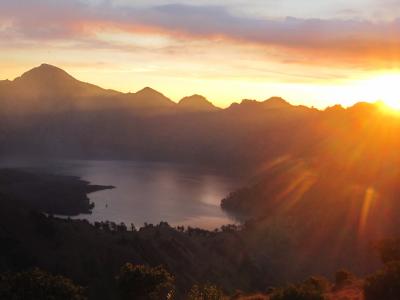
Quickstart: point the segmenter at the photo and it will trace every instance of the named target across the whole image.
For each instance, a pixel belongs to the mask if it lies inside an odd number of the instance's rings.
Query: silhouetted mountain
[[[119,93],[109,90],[105,90],[94,85],[82,82],[75,79],[64,71],[56,67],[45,64],[44,64],[27,72],[4,86],[0,86],[0,101],[4,106],[6,114],[12,114],[55,113],[73,110],[96,110],[107,104],[109,108],[113,105],[111,99],[119,95]]]
[[[219,108],[215,106],[209,101],[204,97],[200,95],[193,95],[191,96],[185,97],[180,100],[178,104],[179,104],[179,108],[187,112],[206,112],[215,111],[219,110]]]
[[[278,97],[273,97],[261,102],[254,100],[245,99],[240,102],[242,103],[234,103],[229,106],[227,110],[233,112],[237,113],[243,116],[257,117],[268,116],[275,117],[288,114],[296,114],[304,112],[308,113],[314,110],[304,106],[294,106],[289,103],[283,99]]]
[[[146,87],[141,90],[135,93],[136,94],[130,94],[133,96],[132,99],[135,104],[135,105],[145,107],[161,108],[165,107],[170,108],[177,104],[175,104],[175,103],[165,96],[159,92],[149,87]]]
[[[325,152],[330,149],[319,149],[315,145],[342,143],[342,139],[351,143],[353,139],[347,136],[355,133],[364,120],[386,120],[388,117],[380,112],[374,104],[358,104],[348,109],[338,108],[321,111],[303,106],[294,106],[278,96],[264,101],[244,100],[239,104],[235,103],[226,109],[217,109],[202,96],[196,95],[182,99],[178,105],[162,94],[148,87],[137,92],[125,94],[100,88],[93,85],[76,80],[61,69],[47,65],[43,65],[26,73],[15,81],[3,81],[0,85],[0,105],[4,116],[0,120],[0,141],[3,146],[0,150],[0,155],[12,154],[86,158],[113,158],[178,161],[209,165],[223,170],[255,173],[271,160],[288,155],[293,157],[308,158]]]
[[[328,112],[342,112],[346,109],[342,107],[344,106],[342,106],[337,104],[338,105],[334,105],[326,108],[325,111]]]
[[[263,102],[265,106],[271,109],[273,108],[276,109],[282,109],[287,108],[291,106],[291,104],[287,102],[287,101],[280,97],[271,97]]]
[[[292,106],[282,99],[274,98],[264,102],[246,101],[226,109],[218,109],[204,98],[196,95],[182,99],[180,103],[176,104],[160,93],[150,88],[145,88],[138,92],[125,94],[100,88],[77,80],[62,70],[48,65],[43,65],[30,71],[13,81],[6,81],[0,88],[0,101],[3,117],[0,121],[1,129],[6,134],[0,135],[0,140],[5,146],[0,150],[0,154],[8,154],[103,158],[120,158],[183,161],[222,166],[230,165],[239,169],[244,165],[249,166],[259,162],[268,153],[272,154],[280,147],[286,148],[287,141],[283,139],[275,146],[264,147],[266,139],[259,139],[259,135],[265,135],[266,130],[271,132],[278,126],[281,131],[291,130],[292,126],[312,113],[311,109]],[[243,141],[257,145],[258,153],[250,153]],[[249,132],[257,133],[249,137]]]
[[[14,82],[16,82],[28,85],[35,85],[43,90],[50,87],[54,84],[58,85],[62,83],[67,84],[70,82],[77,82],[73,77],[63,70],[57,67],[47,64],[43,64],[38,67],[36,67],[26,72],[21,76],[15,79]]]
[[[293,106],[285,100],[279,97],[272,97],[262,102],[261,102],[254,100],[244,99],[240,104],[234,103],[230,106],[233,108],[256,108],[256,106],[259,110],[260,108],[265,109],[279,109],[292,108]]]
[[[0,102],[4,108],[3,112],[10,114],[57,113],[71,111],[90,111],[113,110],[128,109],[133,113],[152,110],[159,112],[166,108],[172,108],[176,104],[160,93],[150,88],[146,88],[136,93],[131,93],[125,94],[111,90],[106,90],[94,85],[77,80],[61,69],[47,64],[42,65],[29,71],[12,81],[4,81],[0,86]]]

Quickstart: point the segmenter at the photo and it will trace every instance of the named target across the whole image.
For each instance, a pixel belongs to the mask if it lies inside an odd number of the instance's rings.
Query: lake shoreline
[[[83,213],[90,214],[95,204],[89,201],[88,194],[99,191],[116,188],[114,186],[108,185],[93,185],[77,176],[72,176],[55,174],[39,171],[34,171],[21,168],[0,168],[0,193],[4,196],[10,197],[16,201],[25,203],[34,210],[39,210],[49,214],[54,214],[66,216],[76,216]]]
[[[31,172],[58,174],[65,176],[71,176],[86,182],[85,195],[94,206],[78,211],[69,210],[54,214],[86,220],[92,223],[99,221],[109,221],[128,224],[133,223],[137,226],[141,226],[145,223],[154,224],[164,221],[175,226],[193,226],[205,229],[212,230],[223,225],[237,223],[234,217],[221,209],[220,204],[221,200],[238,187],[241,181],[233,176],[222,176],[219,172],[215,173],[211,170],[206,168],[197,168],[191,165],[148,162],[124,161],[107,161],[43,160],[13,160],[0,162],[0,166],[23,168]]]

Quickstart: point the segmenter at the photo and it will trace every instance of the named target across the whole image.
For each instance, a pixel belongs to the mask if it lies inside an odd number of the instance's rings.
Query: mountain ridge
[[[61,98],[64,100],[71,100],[71,98],[85,98],[84,105],[76,105],[76,108],[96,109],[96,105],[103,105],[107,108],[123,108],[146,109],[144,110],[155,109],[154,113],[165,113],[167,108],[172,110],[169,112],[204,112],[233,110],[237,109],[241,110],[264,109],[286,109],[291,108],[316,109],[302,105],[294,105],[280,97],[274,96],[262,101],[246,99],[241,100],[240,103],[234,102],[226,108],[222,108],[218,107],[203,96],[196,94],[184,97],[178,102],[173,101],[162,93],[150,87],[145,87],[133,93],[126,93],[110,89],[105,89],[97,85],[79,80],[61,68],[47,63],[42,64],[27,71],[13,80],[0,80],[0,102],[12,98],[16,101],[22,100],[22,102],[28,98]],[[359,102],[351,106],[342,109],[356,111],[363,109],[367,110],[375,106],[379,103]],[[320,111],[329,111],[338,110],[338,104],[322,109],[317,109]],[[37,110],[38,101],[32,104]],[[14,105],[9,103],[4,107],[11,107]],[[92,98],[101,98],[99,101]]]

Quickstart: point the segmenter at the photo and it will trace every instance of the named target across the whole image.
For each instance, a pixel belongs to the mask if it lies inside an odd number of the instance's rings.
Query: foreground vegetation
[[[163,266],[153,267],[128,263],[122,266],[118,274],[114,279],[116,286],[116,294],[111,299],[129,300],[133,299],[150,300],[158,300],[162,299],[169,300],[178,299],[199,300],[284,300],[397,300],[400,296],[400,261],[387,261],[383,269],[376,272],[363,279],[359,279],[349,272],[344,270],[337,271],[334,283],[322,277],[311,277],[305,281],[297,284],[289,284],[283,287],[271,288],[269,292],[246,295],[239,291],[230,295],[225,293],[220,287],[210,284],[200,285],[194,284],[190,290],[183,294],[176,294],[175,279]],[[87,300],[85,288],[74,284],[71,280],[61,276],[54,276],[44,271],[37,269],[13,273],[5,273],[0,275],[0,298],[20,300],[28,299],[55,300]],[[381,254],[385,251],[382,247]],[[389,241],[384,241],[385,245]]]
[[[0,299],[96,299],[186,299],[201,300],[240,299],[299,300],[340,299],[361,299],[372,300],[392,300],[400,298],[400,241],[395,239],[381,241],[375,245],[385,266],[378,271],[359,279],[347,271],[337,271],[334,283],[320,277],[313,277],[301,282],[311,274],[320,274],[300,261],[303,257],[297,246],[298,230],[290,229],[293,224],[277,220],[262,219],[249,221],[240,226],[227,225],[217,230],[209,231],[197,228],[172,227],[164,221],[157,225],[147,224],[137,230],[133,224],[116,224],[112,222],[97,222],[91,225],[86,221],[54,218],[51,214],[42,214],[28,197],[29,193],[13,193],[16,189],[7,187],[18,178],[29,178],[32,174],[13,170],[13,177],[4,176],[0,184]],[[77,189],[76,178],[63,178],[62,191],[69,191],[69,196],[80,192],[80,199],[85,199],[87,189]],[[322,251],[319,256],[312,256],[315,266],[327,271],[343,262],[338,260],[329,267]],[[54,187],[41,194],[43,203],[51,203],[60,193]],[[34,176],[30,186],[35,189],[35,183],[42,187],[52,184],[51,176],[44,181]],[[353,258],[350,251],[343,254],[350,262]],[[300,283],[284,285],[288,282]],[[377,265],[371,262],[370,268]],[[325,271],[324,276],[332,275]]]

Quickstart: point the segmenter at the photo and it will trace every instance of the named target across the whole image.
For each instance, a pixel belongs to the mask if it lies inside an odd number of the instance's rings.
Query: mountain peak
[[[328,112],[343,112],[345,110],[342,105],[338,104],[332,106],[330,106],[324,109],[326,110],[323,111]]]
[[[39,66],[32,69],[26,72],[16,79],[18,81],[33,81],[31,80],[38,81],[44,81],[69,80],[75,80],[73,77],[63,70],[62,69],[52,65],[43,63]]]
[[[144,87],[144,88],[140,90],[135,93],[137,95],[141,95],[145,96],[152,95],[162,95],[161,93],[154,89],[150,87]]]
[[[146,87],[133,94],[136,99],[136,104],[137,104],[141,106],[159,106],[163,107],[168,106],[172,106],[175,104],[171,100],[161,93],[154,89],[149,87]]]
[[[184,110],[203,111],[211,111],[219,109],[215,106],[203,96],[202,95],[194,94],[195,95],[185,97],[181,99],[178,103],[180,107],[186,109]]]
[[[264,101],[259,101],[252,99],[243,99],[240,103],[232,103],[230,107],[235,109],[238,108],[256,109],[260,108],[271,109],[287,108],[292,107],[292,105],[281,97],[272,97]]]
[[[36,68],[49,69],[54,69],[61,70],[61,69],[53,65],[47,64],[48,63],[43,63],[38,67]]]
[[[267,104],[269,108],[282,108],[289,107],[292,105],[281,97],[271,97],[263,102],[266,106]]]

